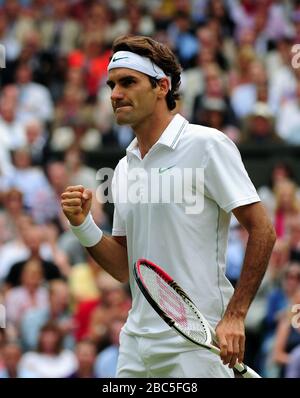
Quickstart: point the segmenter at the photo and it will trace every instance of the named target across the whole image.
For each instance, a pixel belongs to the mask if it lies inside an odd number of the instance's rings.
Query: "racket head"
[[[211,348],[212,338],[211,327],[190,298],[182,288],[174,281],[172,277],[156,264],[146,259],[139,259],[134,266],[134,277],[140,289],[144,296],[153,308],[168,325],[174,328],[186,339],[200,346],[207,348]]]

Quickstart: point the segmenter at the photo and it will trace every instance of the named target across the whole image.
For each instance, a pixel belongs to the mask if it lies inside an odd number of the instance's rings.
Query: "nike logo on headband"
[[[115,62],[122,59],[128,59],[128,57],[118,57],[120,58],[116,58],[112,59],[112,62]]]

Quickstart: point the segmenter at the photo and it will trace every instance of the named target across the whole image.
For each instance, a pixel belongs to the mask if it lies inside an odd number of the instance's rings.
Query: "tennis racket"
[[[173,328],[186,339],[199,346],[207,349],[220,356],[220,350],[217,346],[217,338],[214,330],[193,302],[180,286],[161,268],[157,265],[145,259],[139,259],[134,266],[134,276],[139,287],[144,296],[154,309],[169,326]],[[242,363],[237,363],[234,367],[235,371],[244,378],[261,378],[256,372]]]

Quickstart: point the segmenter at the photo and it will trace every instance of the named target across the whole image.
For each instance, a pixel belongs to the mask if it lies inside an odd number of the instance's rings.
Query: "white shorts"
[[[117,370],[117,377],[122,378],[234,378],[234,372],[223,364],[220,358],[216,355],[205,349],[201,348],[195,350],[195,345],[186,341],[174,332],[161,334],[156,337],[142,337],[130,335],[122,331],[120,337],[120,343],[119,356]]]

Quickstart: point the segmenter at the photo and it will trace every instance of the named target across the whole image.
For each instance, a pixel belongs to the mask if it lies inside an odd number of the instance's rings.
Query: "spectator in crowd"
[[[76,48],[82,30],[80,26],[70,15],[70,6],[69,2],[54,0],[51,3],[53,13],[50,18],[44,19],[41,21],[40,28],[42,38],[43,48],[57,55],[65,55]]]
[[[289,277],[297,280],[298,285],[298,289],[294,293],[291,300],[291,305],[282,316],[279,323],[276,333],[273,352],[273,361],[278,365],[279,369],[279,376],[284,377],[286,369],[286,365],[290,362],[290,352],[300,344],[300,325],[293,322],[293,318],[299,310],[300,298],[300,265],[298,265],[299,268],[298,273],[290,273]],[[297,306],[296,312],[295,310],[294,305]]]
[[[295,183],[289,180],[283,180],[277,183],[275,187],[275,191],[276,205],[274,215],[274,224],[277,236],[281,238],[286,235],[288,231],[289,225],[294,218],[300,215],[300,202],[297,197],[297,187]]]
[[[39,338],[37,351],[29,351],[24,354],[19,364],[20,372],[30,373],[30,377],[37,378],[64,378],[76,371],[77,366],[77,360],[75,355],[71,350],[63,349],[62,342],[63,335],[55,322],[50,321],[41,328]]]
[[[32,161],[30,152],[30,148],[26,146],[13,151],[13,168],[9,174],[5,176],[3,184],[9,189],[14,187],[21,191],[23,195],[23,200],[24,206],[28,211],[32,212],[34,207],[35,197],[36,192],[43,191],[49,191],[50,186],[44,174],[43,170],[39,167],[32,165]]]
[[[4,345],[3,352],[3,365],[0,369],[0,379],[13,378],[18,378],[26,376],[20,372],[19,368],[19,364],[22,356],[22,352],[21,348],[19,344],[14,342],[9,342]],[[30,377],[30,374],[27,375]]]
[[[300,79],[298,78],[296,85],[296,89],[295,96],[292,96],[285,101],[283,103],[278,113],[277,124],[277,128],[280,135],[286,142],[295,145],[300,145],[299,127],[300,129]]]
[[[38,226],[28,226],[23,232],[24,234],[23,239],[25,244],[23,249],[17,254],[20,258],[24,259],[18,262],[9,264],[10,267],[8,268],[5,280],[7,285],[10,287],[19,286],[21,281],[21,277],[22,271],[24,267],[29,260],[34,260],[40,263],[43,271],[43,275],[46,280],[56,279],[61,277],[61,273],[57,265],[50,261],[45,259],[45,257],[51,258],[52,254],[49,245],[43,248],[42,244],[43,242],[42,229]],[[42,254],[44,250],[44,255]]]
[[[63,336],[63,348],[73,349],[75,344],[74,339],[74,335],[76,328],[76,324],[73,318],[70,305],[71,299],[70,291],[66,282],[62,280],[56,280],[52,280],[49,284],[49,299],[47,307],[41,308],[32,308],[27,311],[22,318],[20,328],[20,338],[22,345],[25,350],[35,350],[38,344],[38,340],[41,328],[49,321],[55,321]]]
[[[42,166],[44,162],[45,154],[47,139],[47,133],[44,128],[43,124],[37,119],[29,120],[25,125],[25,132],[27,144],[27,147],[29,151],[31,160],[33,166]]]
[[[264,185],[258,188],[258,193],[264,205],[269,211],[270,215],[274,214],[276,205],[275,190],[275,186],[282,181],[289,180],[294,181],[294,174],[292,169],[288,163],[280,161],[274,164],[270,173],[270,177],[268,182]],[[297,196],[300,201],[300,189],[297,187]]]
[[[20,286],[17,286],[8,290],[5,296],[5,303],[7,322],[11,323],[18,331],[23,315],[29,310],[33,308],[46,308],[48,304],[48,290],[43,284],[44,281],[43,276],[43,271],[40,263],[33,259],[25,263],[20,276]]]
[[[71,378],[95,378],[97,377],[94,370],[97,353],[97,348],[94,342],[90,340],[86,339],[78,342],[75,348],[75,354],[77,358],[78,365],[77,370],[68,377]]]
[[[15,98],[2,94],[0,97],[0,129],[1,133],[0,138],[0,143],[4,150],[8,152],[17,149],[26,145],[26,138],[24,126],[21,122],[17,120],[16,114],[16,110],[17,104]]]
[[[111,321],[108,327],[108,335],[109,345],[100,352],[96,358],[95,369],[96,376],[100,378],[112,378],[116,377],[117,362],[118,358],[119,350],[119,342],[121,329],[124,324],[124,319],[117,317]]]
[[[296,217],[290,221],[287,236],[288,234],[287,238],[289,242],[290,248],[290,258],[292,261],[296,261],[300,263],[300,216]]]
[[[270,291],[267,297],[267,303],[265,321],[265,329],[262,337],[261,352],[261,368],[264,375],[272,375],[272,371],[276,371],[276,366],[274,370],[272,363],[273,361],[271,357],[272,352],[276,343],[276,335],[280,327],[281,317],[289,308],[293,304],[294,297],[300,286],[300,267],[298,263],[290,263],[283,272],[282,282],[280,286],[274,287]]]
[[[15,188],[12,188],[2,194],[2,199],[3,211],[0,210],[0,216],[1,224],[3,229],[0,235],[2,244],[19,238],[19,232],[17,226],[17,222],[25,213],[24,211],[23,196],[22,192]]]
[[[265,144],[269,145],[276,144],[276,143],[281,145],[282,141],[275,131],[274,128],[274,121],[273,116],[267,104],[261,102],[257,102],[254,107],[253,110],[249,116],[245,130],[242,134],[242,138],[241,143],[249,145],[258,145]]]
[[[16,80],[19,90],[19,94],[17,108],[17,119],[24,122],[33,119],[37,119],[43,122],[49,122],[53,117],[53,103],[48,89],[44,86],[38,83],[33,82],[32,77],[32,70],[28,63],[24,63],[19,65],[16,71]]]
[[[286,378],[295,378],[299,379],[300,377],[300,344],[298,344],[290,353],[288,362],[286,366],[286,370],[285,375]]]
[[[68,54],[68,67],[79,67],[84,69],[85,73],[85,80],[89,99],[93,102],[95,100],[98,89],[106,75],[106,70],[109,62],[110,52],[105,49],[103,34],[101,35],[97,32],[86,32],[83,37],[82,49],[77,49]]]

